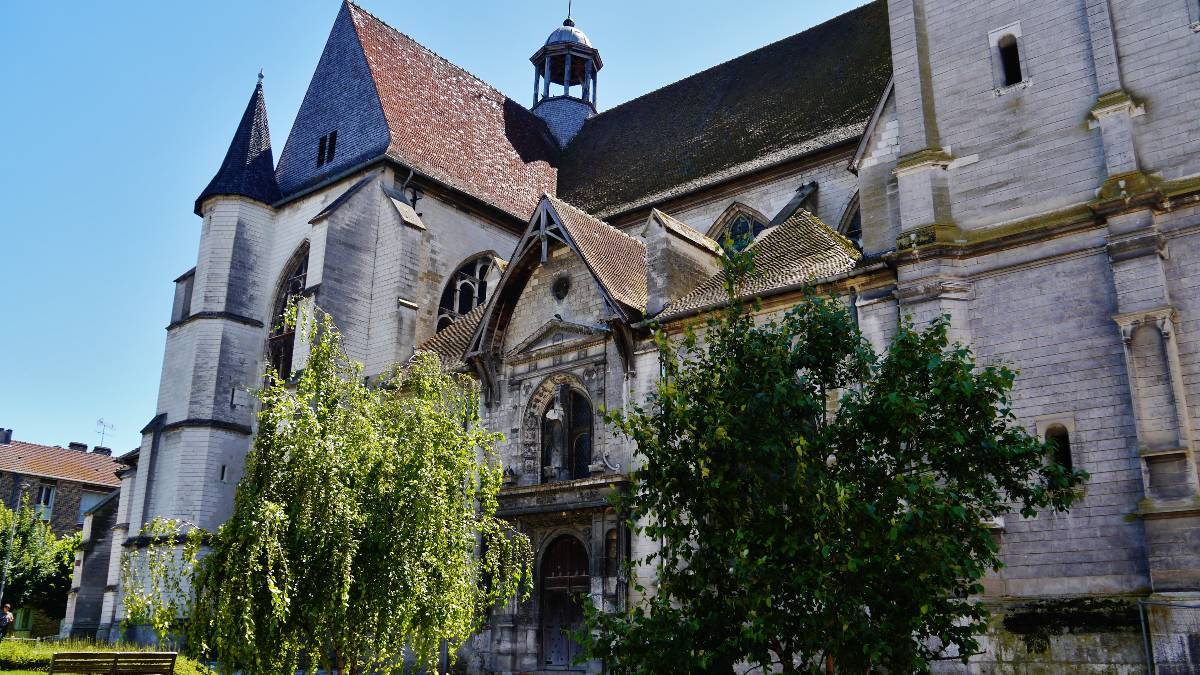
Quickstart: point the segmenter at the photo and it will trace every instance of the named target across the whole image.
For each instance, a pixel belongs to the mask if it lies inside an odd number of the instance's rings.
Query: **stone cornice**
[[[212,311],[208,312],[197,312],[170,324],[165,329],[170,331],[190,323],[194,321],[216,319],[227,320],[257,328],[261,328],[265,325],[259,320],[234,313],[228,312],[219,312]]]
[[[927,168],[939,168],[944,169],[955,159],[947,150],[939,148],[925,148],[903,156],[898,159],[893,172],[897,176],[908,174]]]

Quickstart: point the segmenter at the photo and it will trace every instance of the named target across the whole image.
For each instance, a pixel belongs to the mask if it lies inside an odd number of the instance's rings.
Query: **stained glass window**
[[[765,228],[765,224],[745,213],[739,213],[726,228],[726,235],[722,236],[722,245],[732,246],[732,250],[739,251],[743,250],[750,245]]]

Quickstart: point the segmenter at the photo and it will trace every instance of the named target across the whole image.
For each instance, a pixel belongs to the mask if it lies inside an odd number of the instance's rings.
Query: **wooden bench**
[[[50,674],[95,675],[138,674],[145,675],[173,675],[177,654],[172,652],[163,653],[145,652],[95,652],[81,653],[65,652],[53,654],[50,670]]]

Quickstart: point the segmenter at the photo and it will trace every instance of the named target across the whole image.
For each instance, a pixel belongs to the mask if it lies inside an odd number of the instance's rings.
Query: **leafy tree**
[[[0,504],[0,568],[8,561],[6,580],[2,601],[16,608],[27,607],[38,609],[51,618],[60,620],[64,615],[73,572],[74,551],[80,541],[78,533],[58,538],[30,504],[27,494],[15,511]]]
[[[809,295],[785,316],[764,322],[737,301],[708,322],[702,339],[689,330],[679,340],[656,334],[664,374],[647,404],[609,419],[636,444],[639,467],[622,505],[638,533],[662,547],[641,561],[654,570],[656,591],[622,615],[589,611],[589,630],[578,634],[591,658],[603,658],[616,673],[730,672],[738,662],[770,672],[924,672],[932,659],[948,655],[967,660],[986,626],[987,610],[968,596],[982,592],[979,579],[1002,564],[987,522],[1015,510],[1028,517],[1042,509],[1067,510],[1084,475],[1053,462],[1048,448],[1017,425],[1009,403],[1015,373],[1002,366],[978,366],[967,348],[949,343],[945,318],[920,329],[905,321],[885,354],[877,357],[838,301]],[[748,261],[739,256],[727,271],[729,294],[747,272]]]
[[[495,516],[502,476],[493,448],[500,436],[483,431],[478,418],[478,388],[468,379],[444,374],[435,356],[421,356],[407,372],[399,372],[383,388],[364,385],[361,365],[347,360],[332,322],[325,318],[303,327],[312,351],[292,388],[273,372],[263,394],[255,443],[238,486],[233,515],[215,536],[211,552],[199,566],[191,631],[192,647],[215,658],[224,672],[277,673],[324,665],[349,673],[397,671],[409,649],[418,666],[433,670],[443,641],[452,655],[480,624],[488,608],[528,589],[531,552],[527,538],[512,532]]]
[[[186,615],[190,606],[189,585],[205,534],[204,530],[184,521],[157,517],[141,529],[141,536],[145,538],[144,546],[131,548],[123,553],[121,562],[122,602],[125,613],[122,623],[123,630],[135,625],[146,625],[151,628],[160,644],[170,643],[172,629],[178,628],[180,619]]]

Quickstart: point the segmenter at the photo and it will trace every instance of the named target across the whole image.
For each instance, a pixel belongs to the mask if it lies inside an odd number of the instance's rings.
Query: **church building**
[[[1197,0],[878,0],[613,108],[603,108],[599,80],[623,75],[604,68],[600,48],[569,18],[531,51],[531,97],[517,102],[349,1],[342,3],[292,128],[275,160],[262,81],[254,87],[224,161],[193,204],[202,231],[196,265],[175,280],[158,401],[136,452],[126,456],[107,558],[79,562],[104,571],[82,574],[95,615],[66,617],[110,637],[121,617],[120,551],[139,545],[141,527],[159,515],[214,529],[232,513],[234,491],[255,432],[256,390],[268,363],[286,374],[305,367],[305,345],[278,322],[289,299],[334,318],[350,356],[377,377],[425,350],[480,381],[484,424],[505,436],[501,514],[529,537],[536,553],[533,596],[497,609],[461,656],[471,673],[601,672],[602,664],[571,665],[579,649],[562,631],[581,621],[580,596],[609,611],[630,607],[649,570],[627,579],[621,563],[655,545],[628,532],[607,501],[627,484],[635,454],[598,413],[645,399],[660,373],[650,325],[680,330],[723,304],[722,244],[754,250],[758,270],[745,291],[769,314],[787,311],[810,286],[843,299],[872,345],[882,351],[906,315],[919,323],[948,314],[953,338],[969,345],[982,363],[1006,363],[1020,372],[1012,395],[1021,425],[1054,443],[1060,459],[1092,476],[1069,514],[1010,515],[991,524],[1006,566],[984,583],[995,622],[970,664],[937,663],[944,672],[1144,672],[1147,650],[1166,672],[1194,672],[1200,665],[1200,612],[1179,607],[1200,601],[1200,499],[1195,446],[1200,420],[1200,6]]]

